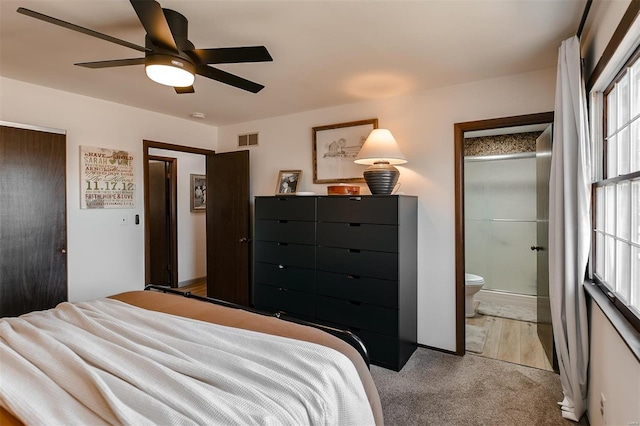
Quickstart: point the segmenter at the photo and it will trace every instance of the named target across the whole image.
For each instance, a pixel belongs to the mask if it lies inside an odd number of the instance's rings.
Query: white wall
[[[624,342],[596,303],[591,303],[590,341],[592,342],[590,352],[588,408],[588,416],[591,425],[636,425],[640,420],[640,364],[630,351]],[[601,394],[605,399],[605,412],[603,417],[600,410]]]
[[[190,212],[190,195],[191,191],[190,174],[206,174],[206,157],[201,154],[196,154],[152,148],[148,151],[152,155],[175,158],[177,162],[177,217],[178,247],[178,282],[181,283],[206,276],[206,216],[203,211],[195,212]]]
[[[134,108],[4,78],[0,78],[0,120],[67,130],[67,160],[68,292],[70,301],[85,300],[131,290],[142,289],[144,285],[144,222],[142,160],[142,143],[144,139],[216,150],[217,144],[217,128]],[[126,150],[134,154],[136,180],[135,209],[80,210],[79,153],[80,145]],[[119,225],[123,215],[128,218],[129,224],[125,226]],[[136,214],[140,214],[141,224],[135,225],[133,219]]]
[[[303,169],[301,191],[314,191],[319,194],[326,194],[326,185],[313,185],[312,180],[312,127],[371,118],[379,118],[379,127],[391,129],[409,163],[399,167],[401,172],[402,192],[418,196],[418,339],[419,343],[451,351],[455,350],[455,317],[454,188],[454,123],[550,111],[554,108],[555,68],[471,83],[395,97],[330,108],[222,127],[218,128],[218,152],[237,150],[237,135],[257,131],[260,135],[259,147],[251,147],[251,175],[252,195],[274,195],[278,171],[282,169]]]

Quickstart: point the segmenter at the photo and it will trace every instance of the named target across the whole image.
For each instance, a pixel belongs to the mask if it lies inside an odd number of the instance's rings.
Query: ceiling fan
[[[144,47],[64,21],[21,7],[16,10],[19,13],[88,35],[146,53],[144,58],[110,60],[94,62],[76,63],[75,65],[93,69],[135,65],[145,65],[146,74],[152,80],[164,85],[173,86],[177,94],[194,93],[193,83],[196,74],[254,93],[260,92],[264,86],[208,65],[215,64],[273,61],[272,57],[264,46],[198,49],[187,38],[188,20],[178,12],[168,9],[163,9],[159,3],[154,0],[129,0],[146,32]]]

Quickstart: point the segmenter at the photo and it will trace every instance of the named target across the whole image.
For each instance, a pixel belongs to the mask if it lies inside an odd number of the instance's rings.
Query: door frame
[[[200,154],[205,156],[205,166],[206,168],[207,156],[215,153],[215,151],[206,149],[185,146],[148,140],[143,140],[143,181],[144,203],[144,233],[145,244],[144,248],[145,256],[145,285],[149,283],[150,275],[150,231],[148,218],[149,214],[149,201],[148,197],[149,177],[149,173],[148,162],[150,158],[155,156],[149,154],[149,148],[154,148],[196,154]],[[177,264],[177,232],[176,234],[175,248],[176,254],[176,266]],[[177,266],[175,270],[177,284]],[[177,213],[174,218],[177,220]]]
[[[552,123],[554,119],[554,111],[548,112],[458,123],[454,123],[454,155],[455,195],[455,275],[456,297],[456,354],[461,356],[465,354],[465,282],[464,278],[465,268],[464,210],[464,133],[467,132],[537,124]]]

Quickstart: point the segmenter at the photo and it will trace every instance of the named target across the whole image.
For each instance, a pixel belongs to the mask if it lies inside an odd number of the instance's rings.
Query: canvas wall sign
[[[81,209],[134,208],[135,191],[134,158],[132,154],[126,151],[86,146],[80,146],[81,194]]]

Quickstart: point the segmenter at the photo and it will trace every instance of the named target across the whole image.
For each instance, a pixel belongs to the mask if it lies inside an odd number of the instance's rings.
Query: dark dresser
[[[255,237],[254,306],[265,310],[281,311],[293,316],[351,330],[362,339],[369,350],[372,363],[399,371],[416,348],[417,330],[417,198],[412,196],[282,196],[276,197],[255,197]]]

